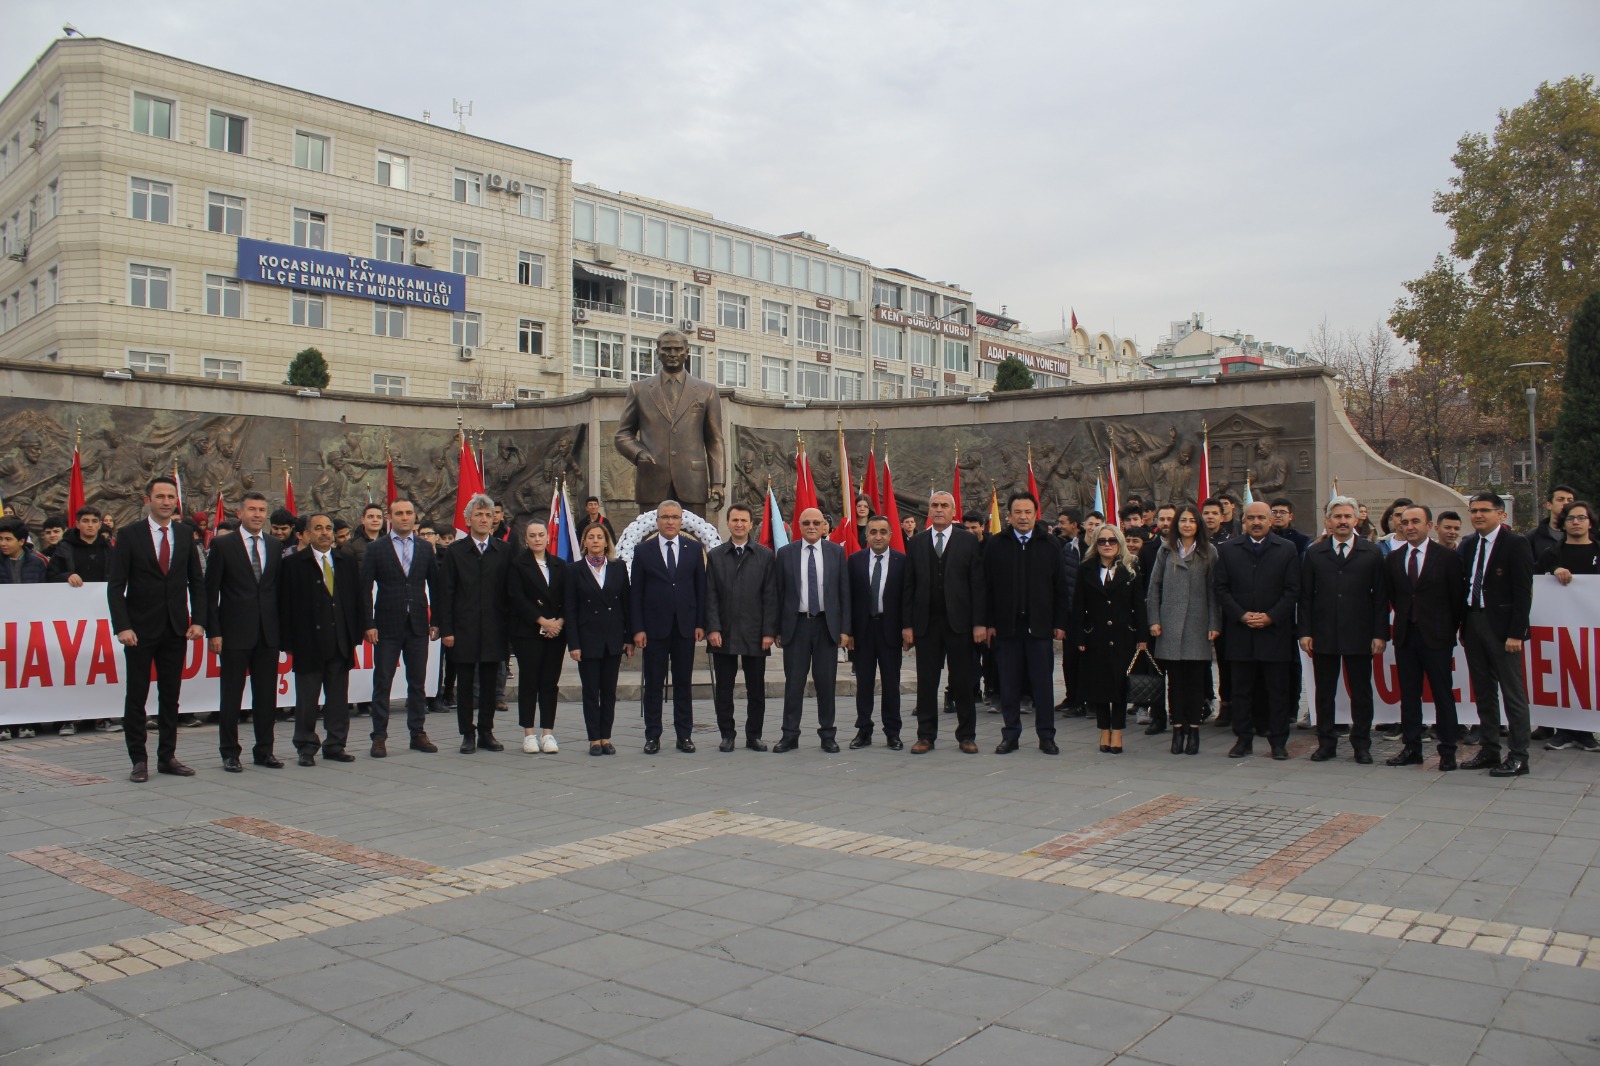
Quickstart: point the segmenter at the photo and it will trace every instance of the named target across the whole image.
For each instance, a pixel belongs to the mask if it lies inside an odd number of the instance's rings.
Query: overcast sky
[[[1088,327],[1134,336],[1146,351],[1189,311],[1207,311],[1213,325],[1301,348],[1324,315],[1338,328],[1363,328],[1386,317],[1403,281],[1424,271],[1449,238],[1429,204],[1453,173],[1448,158],[1463,132],[1492,130],[1498,109],[1526,102],[1540,83],[1600,67],[1600,5],[1591,0],[1349,2],[1315,5],[1252,2],[1088,3],[1016,0],[845,0],[636,3],[317,3],[214,0],[0,0],[0,81],[12,85],[70,20],[80,31],[399,114],[450,125],[452,97],[473,102],[470,132],[573,159],[575,179],[680,203],[774,234],[803,229],[847,252],[969,288],[982,308],[1008,310],[1036,330],[1058,328],[1064,307]]]

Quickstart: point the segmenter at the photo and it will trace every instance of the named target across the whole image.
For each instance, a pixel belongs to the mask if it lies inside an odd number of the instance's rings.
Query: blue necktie
[[[666,564],[669,580],[675,581],[677,566],[674,549],[674,541],[670,540],[666,542]]]

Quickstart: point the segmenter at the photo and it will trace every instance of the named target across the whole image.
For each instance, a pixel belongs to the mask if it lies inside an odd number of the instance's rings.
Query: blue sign
[[[460,274],[421,268],[402,263],[242,238],[238,240],[237,277],[242,281],[455,312],[466,310],[466,277]]]

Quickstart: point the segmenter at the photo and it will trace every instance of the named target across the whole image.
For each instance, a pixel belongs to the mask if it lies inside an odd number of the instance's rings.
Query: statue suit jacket
[[[703,505],[709,498],[709,489],[723,486],[723,436],[720,398],[714,385],[690,375],[685,368],[681,393],[676,409],[670,409],[662,373],[630,386],[615,440],[618,452],[636,466],[636,495],[641,505],[651,507],[668,497]]]

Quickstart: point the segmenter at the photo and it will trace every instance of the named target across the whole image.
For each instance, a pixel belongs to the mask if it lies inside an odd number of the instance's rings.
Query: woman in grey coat
[[[1209,542],[1197,508],[1188,506],[1181,507],[1151,568],[1148,582],[1147,615],[1156,657],[1166,675],[1172,730],[1172,754],[1198,754],[1199,733],[1212,654],[1212,643],[1219,634],[1221,619],[1213,588],[1213,572],[1218,552]]]

